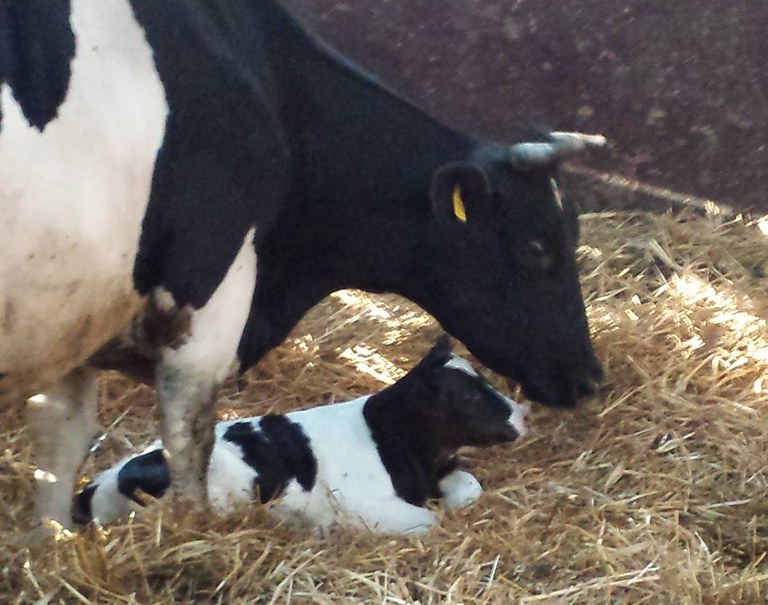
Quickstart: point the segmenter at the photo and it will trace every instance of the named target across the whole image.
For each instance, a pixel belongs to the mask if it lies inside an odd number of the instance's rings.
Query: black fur
[[[266,91],[270,91],[279,122],[277,136],[287,144],[288,197],[279,200],[274,222],[257,220],[258,279],[249,320],[238,350],[242,369],[248,368],[281,342],[310,307],[335,290],[352,286],[374,292],[397,292],[420,304],[491,369],[519,380],[530,397],[552,405],[574,406],[581,389],[600,373],[591,347],[574,257],[576,216],[563,210],[552,196],[550,179],[555,175],[555,167],[522,173],[509,166],[507,146],[488,143],[449,129],[316,44],[274,2],[258,2],[256,38],[262,41],[270,64],[258,63]],[[470,212],[467,224],[443,219],[452,212],[450,182],[435,181],[446,164],[464,166],[469,178],[464,192]],[[530,257],[530,240],[539,240],[546,248],[545,260]],[[256,196],[262,201],[277,191],[268,186]]]
[[[206,303],[233,260],[248,229],[258,221],[259,229],[268,229],[281,200],[285,197],[285,184],[292,164],[284,131],[280,125],[263,26],[256,21],[255,8],[261,3],[242,0],[212,0],[208,2],[133,0],[134,9],[152,47],[170,110],[163,147],[159,150],[148,209],[144,221],[134,276],[138,291],[145,293],[161,283],[173,293],[177,304],[199,307]]]
[[[133,458],[125,464],[118,474],[118,491],[142,506],[146,504],[137,488],[155,498],[160,498],[170,486],[170,476],[163,449],[157,449]]]
[[[345,287],[400,293],[420,304],[488,366],[521,382],[528,395],[547,404],[570,406],[600,372],[590,342],[574,257],[573,216],[565,214],[553,197],[550,182],[555,167],[524,173],[511,169],[507,148],[464,135],[440,124],[310,37],[275,0],[212,0],[208,2],[133,0],[135,12],[153,48],[171,110],[165,140],[160,150],[134,274],[137,287],[142,294],[161,284],[171,291],[179,304],[204,305],[224,275],[249,228],[255,224],[259,271],[252,309],[238,352],[242,369],[248,368],[282,340],[308,310],[330,292]],[[451,195],[458,172],[437,172],[447,164],[460,167],[469,213],[467,225],[451,219]],[[547,250],[546,263],[529,256],[531,238],[541,242]]]
[[[292,422],[282,415],[266,415],[260,419],[258,430],[248,422],[236,422],[227,429],[222,438],[240,447],[243,459],[258,475],[254,481],[261,502],[265,503],[279,495],[294,478],[304,490],[309,491],[313,488],[317,475],[317,462],[312,452],[307,438],[298,424]],[[130,459],[118,472],[117,487],[119,492],[140,505],[146,505],[143,492],[155,498],[161,498],[170,486],[170,477],[166,459],[162,449],[157,449]],[[72,518],[75,523],[86,524],[92,519],[92,499],[99,485],[90,484],[74,496],[72,507]]]
[[[258,277],[250,314],[237,352],[244,370],[282,341],[307,311],[329,293],[347,287],[402,294],[422,306],[490,368],[519,381],[529,397],[551,405],[572,406],[601,373],[591,345],[575,259],[575,215],[557,201],[550,186],[557,166],[518,171],[509,163],[509,147],[463,134],[442,125],[310,36],[276,0],[130,0],[150,45],[170,109],[163,144],[158,154],[134,269],[135,286],[142,295],[161,285],[170,290],[179,306],[203,307],[222,280],[250,228],[255,225]],[[0,0],[0,77],[10,83],[30,122],[41,128],[54,116],[66,92],[75,42],[67,21],[70,9],[68,0]],[[452,194],[458,184],[467,201],[468,221],[453,218]],[[532,256],[531,239],[545,252]]]
[[[89,484],[74,496],[73,500],[71,513],[72,519],[75,524],[84,525],[88,523],[93,519],[92,508],[92,499],[99,485]]]
[[[75,52],[75,39],[69,23],[70,0],[0,0],[0,83],[8,83],[28,122],[41,131],[57,114],[67,92],[71,73],[70,64]]]
[[[438,482],[457,467],[456,450],[465,445],[484,446],[516,440],[519,435],[507,422],[511,414],[508,404],[499,398],[481,377],[473,377],[460,370],[444,367],[451,354],[449,341],[443,338],[408,375],[390,387],[370,397],[364,407],[364,416],[376,444],[380,457],[391,478],[397,495],[411,504],[423,506],[427,499],[439,497]]]
[[[157,449],[130,459],[121,469],[118,473],[117,484],[118,491],[126,497],[143,506],[147,504],[143,496],[144,492],[156,499],[162,497],[170,486],[170,477],[165,457],[162,449]],[[74,523],[82,525],[89,523],[93,519],[92,508],[92,500],[95,493],[100,486],[96,484],[89,484],[74,496],[72,506],[72,518]]]
[[[258,475],[255,480],[261,502],[267,502],[280,494],[294,478],[305,491],[310,491],[315,483],[317,475],[317,462],[312,452],[307,438],[298,424],[292,422],[283,415],[266,415],[260,419],[258,430],[248,422],[239,422],[232,425],[225,433],[223,438],[239,446],[243,453],[243,460],[254,469]]]

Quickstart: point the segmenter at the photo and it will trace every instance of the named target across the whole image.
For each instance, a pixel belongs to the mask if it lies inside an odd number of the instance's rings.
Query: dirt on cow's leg
[[[27,400],[27,420],[32,440],[37,467],[34,473],[37,487],[34,524],[42,522],[45,528],[47,521],[54,521],[67,529],[71,524],[71,502],[76,474],[87,452],[88,446],[98,430],[96,415],[97,405],[96,371],[88,368],[78,368],[69,373],[50,389]]]
[[[189,315],[187,335],[178,335],[162,349],[156,372],[156,386],[162,418],[162,438],[168,460],[172,491],[177,499],[190,501],[198,509],[207,508],[206,478],[208,463],[213,444],[213,432],[216,419],[215,400],[218,388],[233,368],[238,346],[249,311],[256,280],[256,260],[252,229],[246,236],[239,252],[222,281],[206,305],[196,310],[186,307],[177,311]],[[175,303],[171,294],[161,288],[155,292],[156,306],[171,314],[174,310]]]
[[[189,502],[198,510],[203,509],[207,502],[206,478],[208,463],[213,445],[213,431],[216,420],[215,399],[219,384],[208,377],[195,376],[195,371],[179,370],[162,363],[158,369],[157,382],[158,395],[162,405],[161,431],[170,473],[172,492],[178,500]]]

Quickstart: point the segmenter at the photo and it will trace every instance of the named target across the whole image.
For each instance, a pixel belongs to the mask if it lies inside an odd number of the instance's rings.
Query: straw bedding
[[[32,499],[32,460],[19,410],[4,412],[0,465],[0,529],[4,546],[0,554],[0,602],[7,603],[646,603],[768,603],[768,329],[768,243],[759,223],[738,219],[725,223],[689,216],[607,213],[584,216],[580,257],[584,289],[597,351],[607,376],[598,396],[575,412],[536,409],[533,435],[520,443],[466,452],[466,462],[487,489],[480,501],[465,511],[441,511],[443,527],[420,539],[339,532],[314,537],[274,523],[257,507],[221,519],[190,514],[162,502],[143,517],[115,527],[61,535],[54,545],[27,548],[22,531],[28,521]],[[228,384],[219,400],[221,417],[290,410],[375,391],[397,379],[427,351],[440,329],[414,305],[396,297],[343,292],[329,298],[304,320],[287,342],[237,384]],[[151,391],[110,373],[102,376],[102,423],[110,429],[83,472],[93,472],[154,437],[156,420]]]

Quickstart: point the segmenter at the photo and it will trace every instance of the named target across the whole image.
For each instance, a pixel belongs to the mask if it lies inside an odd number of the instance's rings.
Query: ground
[[[312,27],[345,53],[449,125],[503,139],[524,123],[607,135],[610,145],[589,159],[589,166],[658,187],[746,209],[768,212],[768,144],[768,35],[768,4],[763,0],[703,3],[698,0],[613,2],[605,0],[561,0],[557,2],[513,0],[284,0]],[[611,203],[641,207],[669,203],[659,192],[621,196],[610,186]]]
[[[260,507],[239,511],[223,519],[181,513],[162,502],[142,518],[114,527],[61,535],[55,543],[29,548],[22,532],[31,515],[33,462],[18,410],[4,413],[0,442],[0,532],[0,601],[7,603],[521,603],[530,604],[605,603],[692,604],[762,603],[768,592],[768,283],[767,224],[740,220],[718,223],[709,218],[629,213],[585,214],[579,258],[595,347],[607,374],[598,396],[576,411],[535,409],[532,435],[514,444],[465,452],[465,462],[487,490],[478,502],[464,511],[446,511],[436,505],[443,526],[422,538],[391,537],[337,531],[318,538],[272,522]],[[237,384],[229,384],[218,402],[221,417],[290,409],[345,399],[382,388],[415,364],[441,330],[415,306],[396,297],[342,292],[327,299],[308,316],[285,343]],[[112,373],[101,377],[102,419],[107,434],[82,472],[89,474],[155,437],[156,423],[151,391]],[[496,376],[490,378],[501,390],[508,386]]]

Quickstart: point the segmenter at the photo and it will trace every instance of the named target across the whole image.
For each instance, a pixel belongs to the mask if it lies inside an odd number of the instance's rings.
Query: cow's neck
[[[257,283],[252,312],[241,346],[240,357],[245,368],[256,362],[270,349],[280,344],[303,315],[330,293],[345,288],[356,288],[376,293],[387,292],[399,293],[423,305],[426,299],[422,292],[427,285],[421,283],[429,260],[422,255],[424,243],[421,239],[429,226],[427,217],[417,213],[410,214],[404,210],[405,206],[375,207],[368,210],[361,205],[337,206],[330,212],[318,204],[305,206],[301,219],[292,221],[292,225],[264,242],[258,251]],[[428,200],[413,199],[414,203],[428,204]]]
[[[297,171],[292,198],[286,204],[282,215],[259,244],[257,284],[253,310],[239,354],[244,367],[256,362],[267,351],[281,342],[303,315],[329,293],[342,288],[358,288],[373,292],[396,292],[423,304],[430,304],[420,281],[429,261],[423,238],[434,226],[428,193],[434,171],[446,162],[468,159],[478,144],[474,139],[449,129],[347,65],[329,62],[304,68],[305,79],[292,84],[299,88],[292,97],[286,87],[282,92],[297,103],[287,123],[294,147]]]

